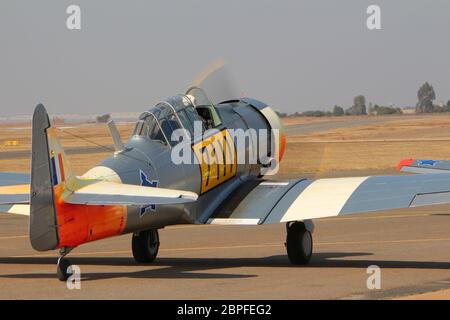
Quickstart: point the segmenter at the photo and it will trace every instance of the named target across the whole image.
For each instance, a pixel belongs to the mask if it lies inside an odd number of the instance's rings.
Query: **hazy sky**
[[[434,85],[438,100],[450,100],[450,0],[410,0],[280,1],[246,0],[115,1],[107,0],[36,1],[2,0],[0,6],[0,116],[30,114],[37,102],[43,102],[51,113],[98,113],[128,111],[142,111],[161,99],[184,91],[198,72],[218,58],[224,58],[243,91],[253,97],[267,102],[281,111],[292,112],[310,109],[331,109],[334,104],[350,106],[355,95],[364,94],[369,101],[380,104],[415,105],[417,89],[426,80]],[[66,8],[71,4],[80,5],[82,12],[82,30],[70,32],[66,27]],[[366,26],[366,9],[371,4],[379,4],[382,10],[382,30],[369,31]]]

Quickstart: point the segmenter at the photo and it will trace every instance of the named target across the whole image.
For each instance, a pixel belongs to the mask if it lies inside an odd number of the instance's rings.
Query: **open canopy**
[[[194,124],[197,120],[202,127],[202,132],[206,129],[216,128],[222,124],[220,117],[215,107],[210,101],[202,89],[194,87],[189,89],[185,95],[180,94],[167,99],[167,100],[159,102],[153,107],[147,111],[141,114],[134,130],[134,135],[148,138],[169,146],[172,146],[178,142],[171,140],[173,132],[178,129],[184,129],[190,138],[194,136]]]

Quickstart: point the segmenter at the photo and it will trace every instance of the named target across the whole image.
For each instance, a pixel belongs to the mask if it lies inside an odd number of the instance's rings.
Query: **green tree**
[[[450,112],[450,99],[445,106],[443,108],[443,112]]]
[[[352,107],[346,110],[346,114],[353,115],[358,115],[367,114],[366,105],[366,100],[364,96],[363,95],[359,95],[354,98],[354,102]]]
[[[377,115],[383,115],[398,114],[402,114],[402,112],[400,108],[391,107],[385,106],[379,106],[377,109]]]
[[[354,103],[353,108],[355,108],[356,115],[357,114],[367,114],[366,107],[366,100],[364,96],[363,95],[359,95],[354,98]]]
[[[434,89],[432,85],[431,86],[428,82],[424,82],[426,83],[422,85],[417,94],[418,100],[418,102],[416,106],[416,113],[430,113],[434,111],[433,100],[437,98],[436,97]]]
[[[313,117],[322,117],[326,115],[326,113],[322,111],[318,110],[312,110],[308,111],[302,112],[302,116]]]
[[[332,111],[333,116],[340,116],[344,115],[344,109],[342,107],[335,105],[333,109],[333,113]]]
[[[111,118],[110,114],[106,114],[98,116],[96,118],[97,123],[105,123],[109,122]]]

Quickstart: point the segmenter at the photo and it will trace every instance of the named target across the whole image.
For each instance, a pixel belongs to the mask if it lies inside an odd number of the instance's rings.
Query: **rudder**
[[[34,111],[32,123],[32,144],[30,206],[30,220],[29,231],[31,244],[34,249],[40,251],[52,250],[58,248],[59,243],[57,213],[55,203],[55,186],[65,182],[73,176],[69,169],[64,152],[59,144],[54,130],[51,126],[47,111],[43,105],[39,104]]]

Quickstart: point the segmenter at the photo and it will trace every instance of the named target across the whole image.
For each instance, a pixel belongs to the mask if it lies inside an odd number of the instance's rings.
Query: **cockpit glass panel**
[[[147,137],[151,139],[167,145],[167,141],[164,136],[157,120],[153,114],[149,112],[146,112],[141,115],[139,119],[141,119],[137,123],[134,131],[134,135],[137,135],[143,137]]]
[[[214,105],[201,88],[196,87],[192,87],[187,91],[186,95],[192,102],[196,110],[202,119],[207,129],[214,128],[220,126],[222,122],[218,113]]]
[[[135,129],[134,127],[133,135],[137,136],[141,135],[142,129],[144,122],[143,120],[139,120],[136,124]]]
[[[191,124],[191,122],[188,117],[185,110],[181,110],[179,111],[178,112],[178,116],[184,128],[189,132],[190,136],[191,137],[192,137],[194,133],[193,130],[193,124]]]
[[[194,128],[195,127],[195,123],[201,123],[202,133],[204,130],[204,124],[202,119],[193,107],[188,107],[185,109],[187,116],[192,124],[194,124]]]
[[[185,96],[180,94],[177,95],[172,97],[166,100],[166,102],[172,106],[174,110],[174,111],[178,112],[178,111],[182,110],[187,107],[192,106],[192,102]]]
[[[159,125],[155,122],[155,124],[153,127],[149,128],[148,135],[148,137],[152,140],[154,140],[162,143],[166,145],[167,145],[167,142],[163,133]]]
[[[214,106],[210,99],[209,99],[204,91],[200,88],[196,87],[193,87],[188,90],[186,94],[189,99],[191,100],[195,107],[200,106]]]
[[[184,136],[187,138],[192,138],[196,135],[200,135],[208,128],[216,127],[221,124],[221,120],[215,108],[201,89],[195,88],[188,91],[189,95],[178,95],[161,102],[157,104],[147,112],[143,113],[140,117],[134,132],[135,135],[144,136],[156,141],[173,146],[179,141],[172,141],[172,135],[176,129],[185,129]]]
[[[157,119],[165,136],[169,142],[173,147],[177,142],[172,140],[172,135],[175,130],[183,128],[179,121],[177,115],[175,114],[173,106],[167,102],[161,102],[155,106],[154,110],[159,111]]]

